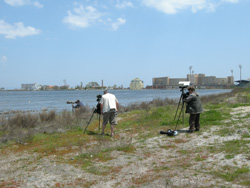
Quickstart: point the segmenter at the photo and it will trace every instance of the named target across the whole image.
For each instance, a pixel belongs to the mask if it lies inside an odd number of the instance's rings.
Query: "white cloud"
[[[218,1],[212,0],[142,0],[142,3],[145,5],[149,7],[152,7],[158,10],[167,14],[175,14],[179,11],[186,9],[192,9],[190,10],[194,13],[198,11],[203,9],[211,11],[214,11],[216,7],[222,4],[223,3],[236,3],[240,1],[238,0],[222,0]]]
[[[238,0],[222,0],[222,2],[237,3],[240,1]]]
[[[24,6],[25,4],[25,0],[4,0],[6,3],[12,6]]]
[[[2,56],[1,59],[1,63],[4,67],[6,65],[8,60],[6,56]]]
[[[99,12],[98,10],[91,6],[87,6],[85,9],[81,4],[78,8],[76,8],[72,11],[68,11],[68,16],[66,16],[63,20],[63,22],[69,24],[73,26],[82,28],[86,28],[100,20],[100,19],[104,14]]]
[[[44,7],[40,2],[36,1],[32,3],[34,4],[33,5],[38,8],[43,8]]]
[[[111,25],[113,29],[113,30],[117,30],[120,26],[126,23],[126,20],[121,18],[118,18],[116,22],[112,23]]]
[[[120,4],[119,0],[115,6],[117,8],[121,9],[129,7],[133,7],[133,4],[131,2],[127,1],[125,1],[121,3]]]
[[[36,1],[28,0],[4,0],[5,2],[6,3],[12,6],[19,6],[32,5],[39,8],[43,8],[43,6],[40,2]]]
[[[5,36],[5,38],[11,39],[15,39],[17,37],[23,37],[31,35],[36,35],[40,33],[40,30],[33,28],[35,27],[27,26],[25,27],[23,23],[21,22],[15,23],[12,25],[7,23],[3,20],[0,20],[0,34],[6,35]]]
[[[206,7],[207,3],[206,0],[143,0],[143,4],[147,6],[155,8],[158,10],[168,14],[174,14],[178,12],[178,10],[187,9],[187,8],[191,8],[192,11],[195,12]]]

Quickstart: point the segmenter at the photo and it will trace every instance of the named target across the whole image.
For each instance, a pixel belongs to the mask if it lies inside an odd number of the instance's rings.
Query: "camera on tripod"
[[[190,84],[190,81],[181,81],[183,82],[179,82],[179,88],[182,90],[180,90],[182,93],[182,95],[181,95],[183,99],[187,98],[189,96],[189,92],[184,92],[186,88],[187,89]]]
[[[96,101],[98,102],[94,111],[94,113],[101,114],[101,108],[100,104],[101,106],[100,101],[102,97],[102,95],[98,94],[100,95],[95,96],[97,97],[97,100]]]
[[[85,128],[83,133],[85,133],[89,125],[94,114],[96,113],[99,119],[99,129],[100,131],[100,126],[101,112],[101,105],[100,100],[101,102],[102,95],[98,94],[100,95],[95,96],[97,97],[96,101],[98,102],[89,120],[87,124],[86,128]]]
[[[98,94],[100,95],[95,96],[97,97],[97,100],[95,101],[99,102],[100,102],[100,101],[102,97],[102,95]]]

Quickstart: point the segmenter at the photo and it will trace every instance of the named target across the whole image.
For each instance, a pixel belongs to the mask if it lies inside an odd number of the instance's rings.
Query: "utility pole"
[[[241,82],[242,77],[241,79],[241,73],[242,65],[239,65],[240,71],[240,84]]]
[[[190,71],[190,74],[189,79],[191,85],[191,74],[192,66],[189,67]]]
[[[196,82],[194,74],[194,70],[192,70],[192,81],[193,85],[197,85],[196,84]],[[195,81],[195,84],[194,83]]]

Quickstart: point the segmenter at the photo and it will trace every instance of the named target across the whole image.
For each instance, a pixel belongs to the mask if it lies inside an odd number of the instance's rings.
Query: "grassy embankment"
[[[114,151],[132,154],[137,152],[138,148],[138,143],[144,143],[149,139],[159,136],[159,131],[163,130],[174,129],[176,122],[174,118],[177,106],[176,101],[167,100],[155,100],[149,103],[143,103],[139,105],[132,105],[126,108],[122,107],[119,116],[119,123],[116,129],[116,134],[114,138],[107,136],[98,136],[98,120],[94,117],[92,123],[88,126],[87,134],[83,134],[83,129],[92,112],[89,109],[82,113],[74,115],[68,112],[57,115],[53,112],[45,112],[35,117],[29,114],[19,115],[8,120],[2,120],[2,127],[0,131],[0,137],[7,139],[5,143],[0,144],[0,149],[3,154],[10,151],[15,152],[25,151],[37,153],[41,158],[46,156],[55,155],[60,163],[67,163],[80,167],[87,172],[101,176],[107,174],[121,171],[122,167],[109,167],[111,166],[96,167],[96,163],[106,162],[115,158],[110,154]],[[189,159],[193,157],[194,162],[206,161],[209,156],[223,152],[226,160],[234,159],[239,154],[245,155],[250,160],[249,150],[250,126],[243,121],[250,118],[250,114],[247,114],[240,118],[236,119],[231,118],[231,113],[234,108],[245,106],[250,106],[250,98],[249,89],[237,89],[229,93],[221,94],[213,96],[202,97],[204,112],[201,117],[201,132],[192,134],[187,134],[183,139],[180,134],[175,137],[167,137],[171,141],[169,145],[159,145],[160,148],[166,150],[176,148],[181,155]],[[250,171],[248,166],[233,167],[229,165],[225,165],[218,169],[204,167],[204,171],[200,170],[194,173],[208,173],[213,176],[227,182],[231,182],[240,185],[250,185],[249,175]],[[220,137],[224,137],[228,135],[233,134],[240,130],[248,130],[241,132],[239,139],[225,141],[207,146],[197,147],[193,150],[187,149],[178,149],[178,145],[182,144],[189,141],[193,135],[200,135],[204,132],[210,132],[215,127],[213,134]],[[154,181],[148,177],[133,180],[135,185],[141,185],[148,181]],[[180,121],[178,125],[178,129],[188,128],[188,116],[185,115],[184,124]],[[160,175],[162,171],[170,171],[169,167],[161,167],[158,166],[153,170]],[[189,165],[180,161],[181,164],[171,168],[190,169]],[[73,153],[78,153],[69,161],[67,156]],[[94,184],[94,182],[90,182],[84,186],[88,186]],[[143,151],[145,156],[150,155],[147,151]],[[154,176],[155,180],[163,176]],[[111,131],[108,125],[106,132]],[[51,132],[47,131],[51,128]],[[203,139],[207,139],[206,135]]]

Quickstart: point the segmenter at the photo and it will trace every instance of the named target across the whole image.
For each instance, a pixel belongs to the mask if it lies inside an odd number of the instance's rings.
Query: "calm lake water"
[[[65,110],[72,110],[71,104],[66,104],[66,101],[76,101],[78,98],[84,105],[88,105],[90,107],[95,107],[97,103],[96,99],[99,94],[103,95],[103,91],[83,90],[84,91],[78,90],[80,91],[0,91],[0,114],[5,113],[11,111],[39,111],[44,109],[60,111]],[[112,90],[109,92],[115,94],[120,104],[124,106],[134,103],[138,103],[144,101],[150,101],[157,98],[163,99],[168,98],[175,98],[179,99],[181,93],[179,89],[174,90]],[[214,89],[202,89],[197,91],[201,96],[204,95],[218,94],[219,93],[229,92],[232,90]]]

